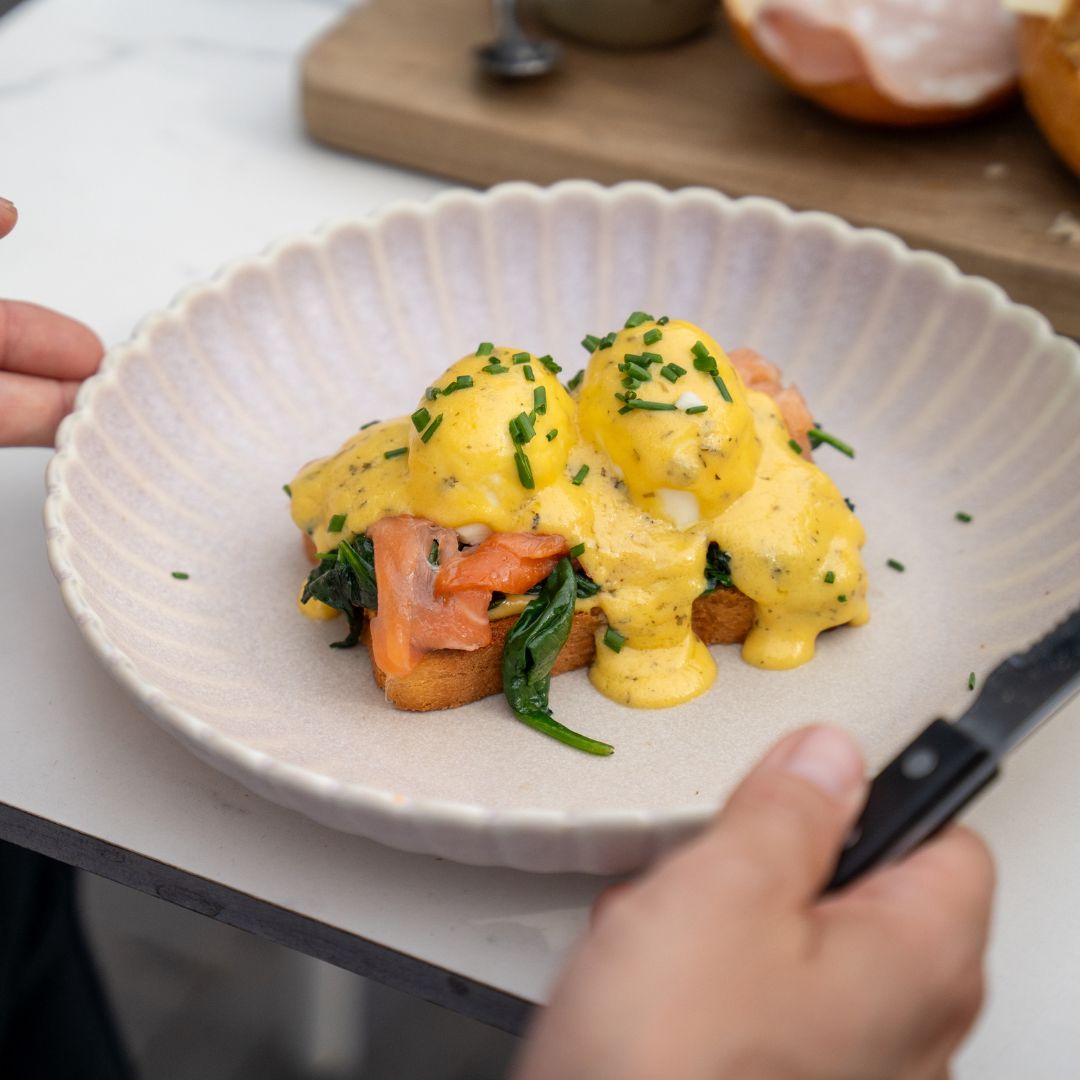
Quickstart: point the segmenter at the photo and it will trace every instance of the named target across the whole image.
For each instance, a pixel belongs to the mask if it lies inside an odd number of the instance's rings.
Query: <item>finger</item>
[[[977,1016],[982,997],[982,966],[989,935],[994,881],[994,865],[985,844],[971,831],[954,826],[900,862],[881,869],[825,901],[817,910],[829,930],[825,938],[851,961],[860,956],[867,966],[853,971],[850,986],[857,987],[861,978],[868,988],[876,970],[892,971],[891,985],[878,995],[883,1013],[893,1007],[898,998],[920,999],[939,1021],[939,1035],[958,1042]],[[863,999],[870,1008],[868,989]]]
[[[84,379],[96,370],[103,353],[101,342],[93,331],[76,320],[31,303],[0,300],[0,371],[4,371],[64,380]]]
[[[590,913],[590,926],[595,926],[602,916],[604,912],[613,901],[633,887],[633,882],[623,882],[608,887],[595,898]]]
[[[60,381],[7,372],[0,372],[0,446],[52,446],[58,424],[72,409],[75,396],[81,383],[77,381]]]
[[[711,829],[695,844],[697,857],[710,861],[720,878],[755,892],[764,899],[802,906],[815,900],[832,872],[847,833],[865,797],[866,785],[862,755],[851,737],[837,727],[819,726],[798,731],[778,744],[736,789]]]
[[[15,225],[18,217],[18,213],[14,204],[6,198],[0,197],[0,238],[2,238],[12,231]]]
[[[946,920],[965,928],[965,938],[973,949],[981,950],[988,936],[996,874],[992,857],[985,843],[977,834],[961,826],[952,826],[899,862],[886,867],[855,885],[850,894],[854,900],[867,900],[905,917],[920,912],[923,920],[935,922]]]

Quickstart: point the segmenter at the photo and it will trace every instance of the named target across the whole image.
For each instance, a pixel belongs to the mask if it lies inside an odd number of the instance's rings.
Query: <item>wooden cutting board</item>
[[[352,11],[311,47],[303,62],[303,116],[310,135],[330,145],[483,186],[511,178],[547,183],[567,177],[586,177],[607,183],[629,178],[652,180],[670,188],[702,183],[733,195],[766,194],[796,207],[830,211],[859,224],[896,231],[912,246],[941,251],[967,271],[993,278],[1015,298],[1044,312],[1061,332],[1080,337],[1080,235],[1067,240],[1069,220],[1080,222],[1080,182],[1056,160],[1018,103],[995,116],[950,130],[893,132],[862,128],[837,120],[786,92],[744,57],[723,26],[688,42],[658,50],[618,52],[567,44],[564,69],[545,79],[508,84],[485,80],[473,67],[472,48],[492,37],[486,0],[374,0]]]

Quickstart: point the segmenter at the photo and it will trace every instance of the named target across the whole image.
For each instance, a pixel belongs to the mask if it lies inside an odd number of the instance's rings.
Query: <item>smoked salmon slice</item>
[[[411,515],[382,518],[367,529],[373,544],[379,609],[370,622],[371,644],[374,659],[389,676],[408,675],[427,650],[447,648],[473,650],[491,643],[491,629],[487,611],[492,589],[466,588],[447,596],[435,596],[435,583],[441,569],[461,560],[455,532]],[[438,544],[438,567],[430,560],[434,544]]]
[[[808,431],[816,425],[800,391],[794,385],[782,386],[780,369],[751,348],[739,348],[729,352],[729,358],[748,389],[764,393],[773,399],[777,406],[790,434],[801,447],[808,460],[812,454]]]
[[[541,535],[519,533],[494,533],[479,544],[461,553],[460,557],[440,567],[435,586],[436,596],[456,595],[462,591],[479,588],[511,594],[521,594],[550,575],[561,557],[570,550],[566,540],[561,535]]]

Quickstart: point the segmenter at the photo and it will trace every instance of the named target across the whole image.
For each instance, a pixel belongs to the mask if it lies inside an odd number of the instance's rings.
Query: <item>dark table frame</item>
[[[417,958],[218,883],[0,802],[0,838],[12,843],[256,935],[518,1036],[522,1035],[534,1006],[528,1001]]]

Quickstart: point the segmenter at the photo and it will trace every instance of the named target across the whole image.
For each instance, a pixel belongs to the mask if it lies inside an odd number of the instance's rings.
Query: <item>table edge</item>
[[[326,962],[517,1036],[522,1036],[536,1003],[289,909],[12,806],[0,800],[0,839],[126,886]]]

